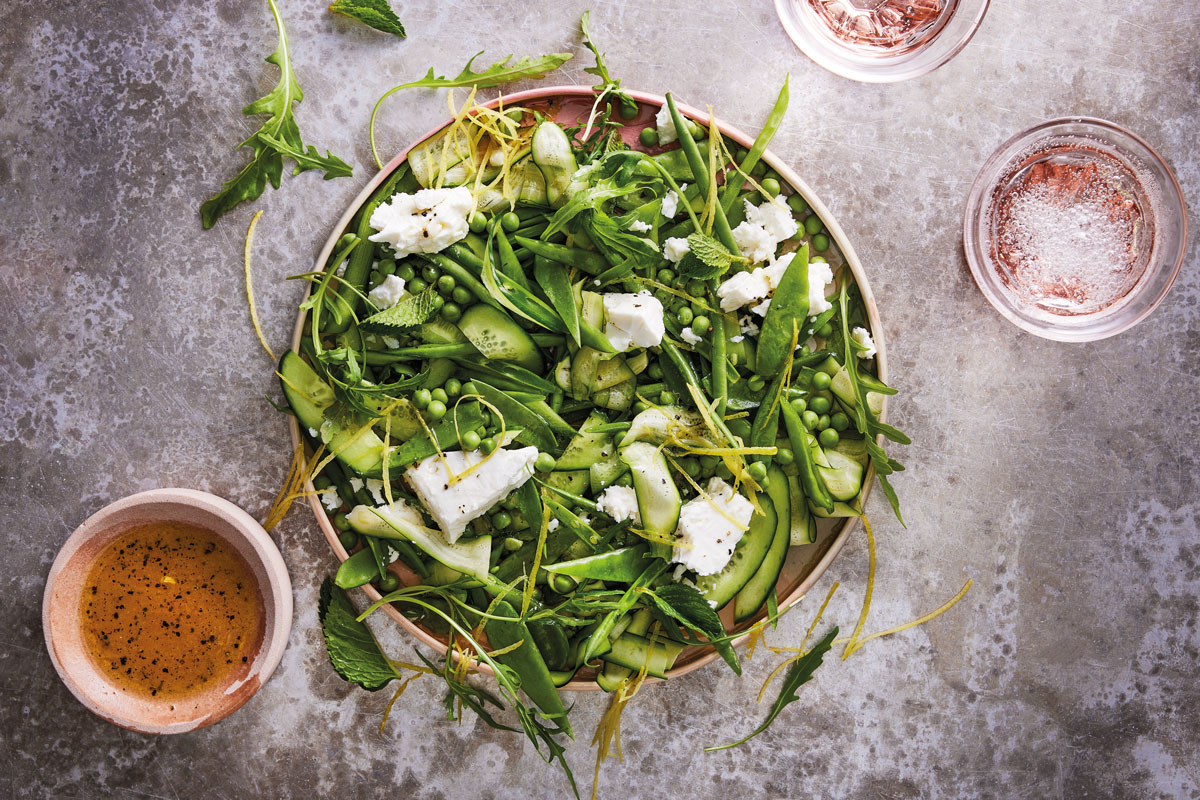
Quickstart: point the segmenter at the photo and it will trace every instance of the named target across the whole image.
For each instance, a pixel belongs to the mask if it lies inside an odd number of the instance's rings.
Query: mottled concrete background
[[[1064,113],[1104,116],[1137,130],[1172,162],[1194,208],[1200,207],[1200,17],[1194,2],[997,1],[971,46],[938,73],[898,86],[861,86],[822,72],[790,45],[767,0],[486,2],[393,0],[411,35],[397,42],[327,13],[324,1],[283,0],[304,101],[297,114],[305,139],[354,163],[355,177],[326,183],[308,173],[265,195],[256,248],[259,304],[269,340],[282,348],[304,288],[283,278],[308,268],[334,221],[372,173],[365,121],[382,90],[434,67],[453,74],[476,49],[493,56],[579,49],[577,16],[591,4],[594,31],[627,86],[676,94],[750,130],[762,123],[785,72],[791,72],[793,104],[774,147],[833,208],[860,253],[879,299],[901,396],[892,413],[916,443],[898,453],[910,470],[896,481],[910,524],[904,531],[873,498],[880,563],[870,631],[908,620],[941,604],[971,576],[976,586],[953,614],[827,665],[768,733],[733,752],[702,751],[752,729],[764,712],[753,697],[778,657],[760,651],[739,681],[718,663],[640,697],[625,714],[625,765],[609,762],[600,781],[603,798],[1175,798],[1200,796],[1199,478],[1195,441],[1200,423],[1200,257],[1194,216],[1190,257],[1171,295],[1150,320],[1118,338],[1090,345],[1053,344],[1016,331],[987,305],[970,278],[960,248],[960,215],[969,183],[986,155],[1018,129]],[[61,542],[90,512],[134,490],[176,485],[211,490],[263,515],[288,465],[286,422],[263,400],[276,386],[248,324],[241,284],[240,246],[252,209],[242,207],[202,233],[196,208],[243,160],[229,149],[249,128],[237,111],[276,80],[263,58],[275,45],[265,2],[4,2],[0,4],[0,485],[5,507],[0,660],[0,793],[13,797],[563,797],[566,785],[521,740],[468,721],[459,727],[440,718],[438,685],[418,681],[379,734],[386,696],[348,689],[328,668],[315,621],[316,586],[335,564],[307,508],[297,507],[275,533],[294,580],[297,614],[290,647],[276,676],[243,710],[208,731],[158,739],[117,729],[88,714],[56,678],[43,648],[39,611],[45,576]],[[447,114],[431,95],[411,92],[386,107],[380,143],[390,153]],[[827,618],[852,626],[865,582],[866,552],[858,537],[813,594],[843,582]],[[583,785],[591,779],[589,736],[607,700],[591,693],[574,698],[578,739],[567,751]],[[812,596],[769,639],[796,645],[815,609]],[[383,618],[375,626],[392,654],[407,657],[412,644]],[[580,57],[562,77],[591,83]]]

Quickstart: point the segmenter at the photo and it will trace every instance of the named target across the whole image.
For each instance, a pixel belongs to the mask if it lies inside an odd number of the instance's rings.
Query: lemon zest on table
[[[266,340],[258,317],[252,282],[251,252],[254,233],[258,222],[263,213],[261,209],[254,214],[251,220],[246,234],[244,246],[244,268],[245,286],[250,316],[255,333],[261,345],[274,362],[278,360],[275,354],[268,344]]]

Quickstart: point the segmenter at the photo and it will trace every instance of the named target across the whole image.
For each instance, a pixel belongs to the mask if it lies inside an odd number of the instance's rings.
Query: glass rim
[[[894,55],[856,56],[851,48],[838,46],[811,31],[808,23],[796,10],[795,5],[806,0],[774,0],[775,11],[785,31],[796,47],[811,60],[828,71],[845,78],[866,83],[894,83],[923,76],[941,67],[964,49],[978,30],[990,5],[990,0],[959,0],[959,4],[941,31],[925,45],[910,51]],[[954,26],[961,14],[967,24]],[[954,33],[950,30],[952,26],[962,29]]]
[[[984,297],[1007,320],[1025,331],[1046,339],[1070,342],[1096,341],[1122,333],[1144,320],[1162,303],[1179,275],[1187,253],[1188,218],[1186,201],[1177,177],[1169,164],[1155,148],[1141,136],[1114,122],[1096,117],[1075,115],[1051,119],[1025,129],[1008,138],[987,157],[972,183],[964,210],[962,233],[965,256],[973,278]],[[982,245],[983,227],[982,212],[1001,172],[1019,154],[1039,142],[1057,135],[1086,135],[1097,135],[1103,143],[1118,146],[1123,143],[1134,144],[1133,152],[1120,154],[1121,160],[1141,162],[1155,174],[1167,224],[1175,222],[1180,226],[1174,252],[1161,253],[1147,265],[1145,274],[1124,299],[1108,309],[1079,316],[1059,316],[1048,313],[1029,313],[1003,288]],[[1059,131],[1065,125],[1085,130]],[[1168,249],[1172,242],[1163,242]]]

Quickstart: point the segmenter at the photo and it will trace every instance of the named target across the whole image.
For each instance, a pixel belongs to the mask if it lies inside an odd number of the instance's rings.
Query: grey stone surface
[[[601,797],[1058,798],[1192,798],[1200,796],[1200,631],[1200,464],[1194,442],[1200,423],[1200,253],[1193,216],[1190,256],[1171,295],[1146,323],[1115,339],[1088,345],[1053,344],[1016,331],[977,292],[960,251],[960,214],[971,178],[992,148],[1023,127],[1063,113],[1105,116],[1138,131],[1172,162],[1193,206],[1200,202],[1200,20],[1195,3],[1022,0],[995,3],[974,42],[944,69],[896,87],[853,84],[821,71],[791,46],[766,0],[593,2],[593,28],[626,86],[675,93],[749,130],[762,123],[784,73],[791,72],[793,103],[774,149],[809,181],[837,215],[864,261],[880,303],[900,396],[892,414],[916,443],[898,453],[910,470],[896,481],[910,524],[903,530],[873,498],[880,562],[869,631],[903,622],[940,605],[970,576],[976,585],[954,613],[828,664],[768,733],[733,752],[702,751],[751,729],[764,712],[753,696],[779,657],[759,650],[740,681],[718,664],[642,694],[625,713],[625,764],[607,763],[600,779]],[[436,684],[417,681],[379,733],[386,696],[349,689],[328,668],[315,619],[316,587],[336,565],[307,508],[297,507],[275,533],[295,583],[296,624],[280,671],[244,709],[212,729],[159,739],[119,730],[88,714],[57,680],[41,642],[40,603],[46,572],[61,542],[90,512],[130,492],[169,484],[211,490],[263,515],[288,465],[286,422],[263,401],[275,382],[248,324],[241,282],[241,241],[253,209],[242,207],[202,233],[196,208],[242,161],[230,148],[248,127],[237,111],[276,80],[262,59],[275,44],[265,2],[4,2],[0,4],[0,483],[6,508],[0,578],[7,607],[0,627],[0,793],[12,797],[564,797],[566,784],[519,738],[441,719]],[[266,193],[255,252],[261,317],[274,347],[285,343],[303,287],[283,277],[308,269],[338,215],[372,173],[365,120],[381,90],[434,66],[452,72],[479,48],[491,56],[580,49],[575,24],[587,2],[395,2],[411,37],[397,42],[328,14],[324,2],[283,3],[305,100],[297,114],[306,139],[353,162],[356,177],[326,183],[309,173]],[[842,583],[826,619],[852,626],[866,579],[866,546],[858,536],[805,602],[768,639],[794,646],[833,579]],[[446,116],[431,94],[395,97],[383,116],[381,143],[389,153]],[[567,753],[585,787],[593,756],[587,740],[607,701],[588,693],[574,698],[577,738]],[[374,626],[392,654],[407,655],[412,643],[382,617]],[[565,69],[561,82],[593,82],[582,57]]]

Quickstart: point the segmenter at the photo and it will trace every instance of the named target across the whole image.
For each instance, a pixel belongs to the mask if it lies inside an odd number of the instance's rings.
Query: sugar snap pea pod
[[[585,320],[581,319],[580,324],[580,337],[583,345],[607,354],[612,354],[617,352],[615,347],[611,343],[603,332],[589,323]]]
[[[756,138],[752,146],[740,164],[741,172],[747,174],[756,166],[784,119],[789,102],[789,78],[785,78],[782,88],[764,126]],[[743,183],[739,173],[731,173],[730,179],[725,184],[720,199],[720,203],[727,215],[734,208]]]
[[[566,327],[566,331],[577,345],[581,344],[580,331],[580,315],[567,271],[563,265],[544,256],[535,255],[534,264],[534,275],[538,284],[544,291]]]
[[[555,519],[559,521],[563,527],[569,531],[593,551],[597,551],[600,547],[590,540],[598,535],[597,531],[586,521],[570,509],[546,495],[544,499],[545,506],[550,509]]]
[[[640,589],[645,588],[667,569],[667,563],[655,558],[631,584],[619,602],[617,608],[609,612],[600,622],[581,648],[583,664],[610,648],[609,636],[615,624],[636,605],[641,596]]]
[[[560,453],[561,451],[549,426],[540,416],[504,392],[481,380],[474,381],[480,395],[486,401],[496,407],[503,416],[508,428],[521,428],[516,441],[536,447],[543,452]]]
[[[713,329],[711,335],[711,368],[710,383],[713,397],[718,401],[716,415],[723,417],[725,413],[727,400],[727,363],[726,359],[727,341],[725,313],[718,313],[713,323]],[[714,293],[709,293],[709,302],[715,308],[719,308],[719,302]]]
[[[636,545],[554,564],[543,565],[548,572],[579,578],[628,583],[634,581],[645,569],[647,548],[643,545]]]
[[[488,291],[482,282],[464,266],[454,259],[442,253],[422,254],[421,257],[435,266],[444,273],[453,276],[457,283],[472,292],[477,299],[499,309],[501,305]]]
[[[759,406],[752,424],[749,445],[753,447],[764,447],[773,445],[777,438],[780,409],[781,405],[787,402],[787,398],[781,396],[787,374],[781,370],[768,389]],[[750,458],[756,461],[767,461],[767,456],[755,455]]]
[[[370,225],[370,219],[375,210],[391,197],[399,183],[411,174],[407,164],[402,164],[395,171],[366,202],[356,217],[356,234],[360,240],[366,240],[373,231]],[[342,279],[344,283],[362,292],[370,272],[373,256],[373,248],[366,246],[359,246],[350,254]],[[341,303],[347,305],[349,313],[337,319],[331,319],[325,328],[325,332],[331,334],[340,333],[346,329],[353,314],[359,307],[361,300],[357,293],[347,291],[341,296]]]
[[[499,270],[527,291],[530,286],[519,261],[502,227],[497,224],[494,228],[494,234],[499,254]]]
[[[454,358],[475,356],[479,355],[479,351],[468,342],[444,344],[426,344],[386,351],[379,351],[367,350],[365,354],[365,363],[369,365],[386,365],[404,361],[432,358]]]
[[[789,264],[774,293],[760,332],[756,353],[756,371],[762,376],[774,376],[783,366],[793,342],[794,325],[803,325],[809,311],[808,248],[807,243],[799,249]]]
[[[596,275],[610,268],[609,261],[601,254],[597,252],[515,235],[513,240],[533,253],[576,268],[590,275]]]
[[[486,254],[483,264],[483,283],[491,294],[497,299],[505,310],[539,325],[548,330],[561,333],[565,332],[565,325],[553,309],[528,289],[516,284],[510,280],[502,281],[492,261]]]
[[[795,458],[800,483],[810,501],[829,512],[834,509],[834,500],[817,472],[809,441],[810,435],[804,427],[799,415],[789,403],[781,403],[780,407],[782,415]]]
[[[381,575],[374,553],[370,547],[363,547],[340,565],[336,573],[334,581],[337,586],[343,589],[350,589],[365,585]]]
[[[556,720],[569,731],[569,724],[564,706],[552,681],[547,667],[527,626],[519,620],[516,610],[507,601],[501,600],[494,603],[491,614],[511,619],[488,619],[484,625],[491,648],[498,650],[520,643],[519,647],[494,657],[498,662],[513,669],[520,681],[521,689],[546,715]]]
[[[666,96],[668,107],[675,126],[680,144],[691,167],[694,181],[701,197],[708,195],[711,178],[707,166],[691,133],[676,106],[673,96],[669,92]],[[740,251],[733,237],[723,208],[719,203],[715,208],[713,223],[713,232],[718,240],[732,253],[740,255]]]
[[[459,431],[473,430],[485,423],[478,402],[463,403],[446,415],[444,419],[430,429],[439,447],[443,449],[457,446]],[[425,435],[418,435],[389,451],[389,471],[400,470],[437,452],[432,441]]]

